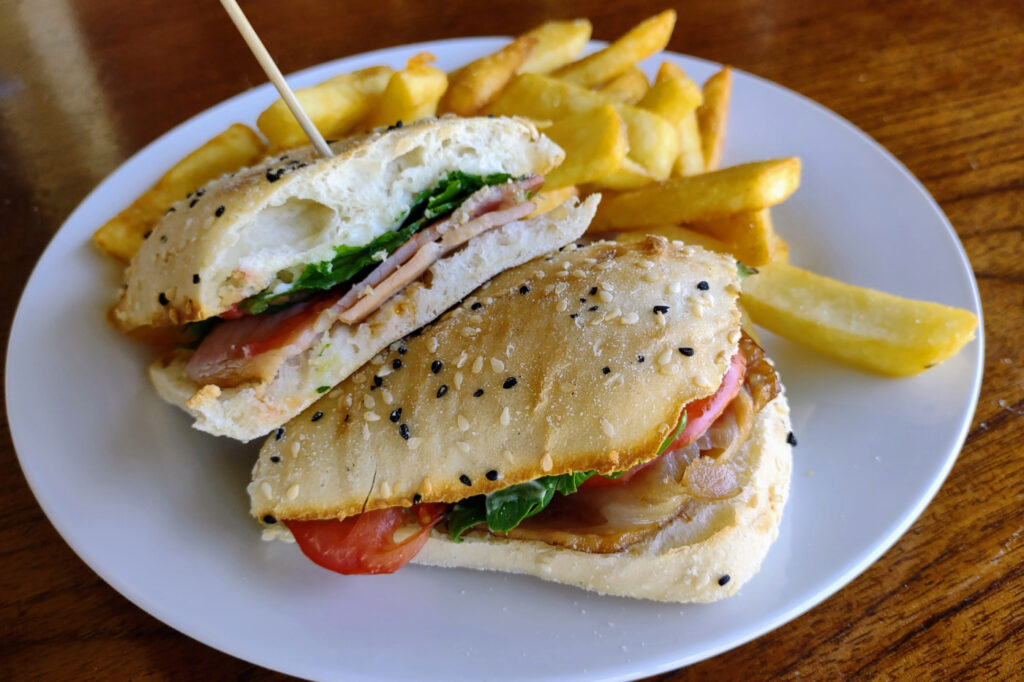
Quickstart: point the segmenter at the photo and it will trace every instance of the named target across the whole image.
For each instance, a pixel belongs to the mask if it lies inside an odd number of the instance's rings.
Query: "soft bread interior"
[[[413,561],[418,564],[491,570],[525,574],[610,595],[674,602],[711,602],[733,594],[758,571],[771,543],[776,539],[789,488],[792,465],[791,446],[785,441],[790,430],[789,409],[783,393],[759,411],[748,439],[727,463],[735,469],[741,492],[733,498],[717,501],[691,500],[684,515],[676,519],[655,536],[618,553],[600,554],[582,552],[534,541],[508,540],[474,530],[458,545],[441,532],[432,531],[429,540]]]
[[[112,316],[124,330],[182,324],[220,314],[238,302],[276,283],[281,272],[296,273],[305,265],[331,259],[337,245],[359,246],[396,227],[407,211],[416,194],[435,185],[448,171],[459,170],[472,174],[508,173],[514,176],[546,172],[560,163],[565,153],[527,121],[508,118],[440,118],[335,143],[333,158],[320,158],[308,147],[269,158],[257,166],[221,178],[177,202],[149,236],[127,269],[125,283]]]
[[[434,264],[426,276],[390,299],[364,323],[354,326],[338,323],[307,350],[288,361],[272,382],[224,389],[196,385],[186,374],[185,367],[190,351],[178,351],[151,365],[150,376],[162,398],[187,410],[194,418],[197,429],[246,441],[266,434],[321,397],[320,387],[333,386],[368,361],[383,348],[428,323],[495,274],[571,242],[581,236],[595,213],[599,197],[595,196],[580,205],[575,199],[539,217],[509,224],[474,238],[463,248]]]
[[[572,247],[500,274],[417,336],[382,353],[293,420],[262,448],[249,490],[253,515],[288,519],[340,518],[372,509],[411,505],[414,500],[451,502],[543,476],[594,469],[607,474],[651,457],[676,425],[682,405],[715,392],[741,337],[736,300],[740,288],[733,259],[656,236],[635,244],[599,243],[577,249]]]

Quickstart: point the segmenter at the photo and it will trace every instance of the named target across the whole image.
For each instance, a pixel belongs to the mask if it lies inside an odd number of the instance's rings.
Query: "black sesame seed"
[[[797,440],[793,432],[791,430],[787,435],[786,442],[790,445],[795,447],[797,444]]]
[[[575,319],[578,317],[578,313],[572,313],[574,314],[570,314],[570,318]]]
[[[581,297],[580,300],[579,298],[580,303],[586,303],[586,298]]]
[[[198,274],[193,274],[192,279],[193,283],[196,284],[200,283],[200,275]]]
[[[484,389],[480,388],[473,393],[473,397],[481,397],[484,393]]]
[[[265,174],[266,179],[270,182],[275,182],[281,178],[285,170],[286,169],[282,168],[275,171],[274,169],[268,169]]]
[[[224,205],[219,205],[214,214],[216,218],[222,216],[225,211],[226,210]]]
[[[471,486],[472,484],[471,479],[466,474],[462,474],[459,478],[460,482],[467,486]]]
[[[399,120],[394,124],[396,128],[402,128],[403,126],[403,121],[401,120]]]
[[[589,312],[593,312],[598,310],[598,306],[597,305],[593,305],[595,306],[592,306],[587,309]]]
[[[730,576],[727,574],[722,576],[718,579],[718,583],[721,587],[722,586],[726,585],[730,580]]]
[[[150,231],[145,232],[143,236],[143,239],[146,240],[151,236],[152,232],[152,230],[148,230]]]
[[[318,410],[312,415],[311,422],[315,422],[319,420],[323,417],[323,412]]]
[[[392,364],[392,368],[396,370],[401,368],[402,366],[402,361],[397,358],[393,360]]]
[[[511,389],[517,384],[517,380],[515,376],[511,376],[506,378],[502,385],[503,389]]]
[[[483,307],[483,304],[479,302],[475,302],[470,306],[472,311],[473,310],[478,310]]]
[[[705,291],[709,290],[710,287],[708,282],[703,280],[699,282],[698,281],[697,288],[700,290]]]
[[[277,521],[275,517],[271,515],[267,514],[262,519],[264,523],[269,524],[275,524]]]
[[[399,433],[402,438],[409,441],[410,435],[408,425],[404,423],[399,426]]]
[[[350,414],[346,414],[343,420],[346,424],[347,423],[350,421]]]
[[[448,391],[448,387],[446,384],[442,384],[438,389],[436,395],[437,399],[443,397]]]
[[[186,196],[186,198],[192,198],[195,192],[194,191],[190,191]]]
[[[519,288],[519,293],[524,295],[530,292],[530,287],[526,285],[524,285]]]
[[[285,426],[280,426],[275,433],[275,440],[280,441],[284,437],[286,430]]]
[[[669,310],[669,306],[665,305],[655,305],[653,308],[653,312],[656,314],[667,314]]]
[[[406,346],[401,346],[398,348],[398,352],[401,356],[402,355],[406,354],[408,350]]]
[[[161,235],[159,239],[160,242],[162,243],[166,243],[167,241],[167,236],[165,235]]]
[[[486,472],[485,476],[489,481],[494,481],[498,478],[498,474],[497,470],[491,470]]]
[[[595,296],[598,292],[598,287],[595,286],[590,289],[589,294],[591,296]]]
[[[194,198],[190,201],[189,206],[190,208],[194,207],[199,200],[198,198]]]
[[[431,369],[432,373],[437,374],[440,372],[443,367],[443,362],[439,360],[434,360],[431,364]]]
[[[204,188],[200,188],[195,191],[195,195],[200,198],[204,193],[205,195],[205,190]]]
[[[288,159],[288,155],[286,154],[282,155],[279,158],[280,161],[284,161],[284,160]]]
[[[281,460],[280,456],[274,455],[270,457],[270,461],[274,463],[277,463],[281,461]]]
[[[422,499],[422,495],[418,493],[415,493],[413,497],[413,504],[418,504],[420,503]]]
[[[166,210],[165,215],[169,214],[176,211],[176,209],[173,205]]]
[[[602,368],[602,373],[605,374],[609,374],[611,371],[610,367],[606,366]]]
[[[391,422],[396,423],[400,420],[402,412],[402,408],[398,408],[391,412],[389,418]]]
[[[375,375],[373,378],[373,382],[375,387],[379,387],[382,386],[383,382],[383,378],[379,376]]]
[[[681,354],[685,356],[690,357],[694,355],[694,349],[689,347],[680,347],[678,349]]]
[[[642,364],[645,360],[645,356],[643,355],[638,355],[637,357],[637,361]]]
[[[165,306],[169,304],[169,300],[165,293],[161,292],[158,297],[158,301],[161,306]]]

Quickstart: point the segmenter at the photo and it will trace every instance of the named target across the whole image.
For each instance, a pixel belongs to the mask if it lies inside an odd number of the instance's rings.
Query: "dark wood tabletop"
[[[699,0],[675,5],[680,15],[670,49],[738,67],[796,90],[839,113],[882,143],[920,179],[952,221],[972,262],[984,305],[986,353],[981,400],[963,451],[938,496],[894,547],[852,583],[804,615],[753,642],[658,679],[1019,679],[1024,661],[1024,194],[1024,4],[1014,0],[920,1]],[[0,313],[5,338],[26,278],[50,238],[89,191],[139,149],[183,120],[266,79],[216,2],[212,0],[0,0]],[[6,420],[0,442],[0,631],[0,679],[279,679],[283,677],[193,641],[145,613],[104,583],[68,547],[47,520],[19,471]],[[645,2],[581,0],[467,2],[248,0],[242,5],[285,73],[341,56],[399,44],[460,36],[514,34],[552,18],[590,17],[596,38],[612,39],[662,6]]]

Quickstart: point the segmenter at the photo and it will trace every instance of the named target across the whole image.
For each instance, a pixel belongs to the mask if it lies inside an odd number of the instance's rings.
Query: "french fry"
[[[704,101],[696,111],[701,138],[701,145],[706,170],[717,169],[720,162],[725,136],[727,115],[731,93],[732,73],[728,66],[707,79],[703,87]]]
[[[605,189],[617,191],[630,190],[652,184],[656,180],[640,164],[627,157],[618,170],[600,179],[585,188],[589,191],[600,191]]]
[[[645,94],[636,106],[660,115],[674,125],[678,126],[684,117],[695,111],[702,101],[702,94],[699,88],[689,79],[684,76],[677,78],[658,80]]]
[[[590,231],[599,232],[642,228],[649,225],[705,222],[744,212],[755,211],[780,203],[793,193],[799,185],[800,161],[794,158],[748,163],[708,173],[672,179],[661,184],[645,187],[613,197],[602,202]]]
[[[660,116],[639,108],[613,101],[599,93],[553,78],[532,74],[519,74],[484,111],[500,115],[519,115],[538,120],[554,120],[581,113],[605,104],[612,104],[626,125],[629,145],[628,157],[635,161],[655,180],[664,180],[670,172],[678,151],[678,134],[671,124]]]
[[[537,40],[536,46],[519,69],[519,73],[529,73],[546,74],[574,60],[583,49],[591,37],[592,29],[591,23],[587,18],[568,21],[549,21],[523,35]]]
[[[296,97],[319,131],[328,139],[335,139],[343,136],[371,111],[378,101],[393,71],[390,67],[379,66],[339,75],[310,88],[302,88],[295,91]],[[274,150],[288,149],[309,144],[309,140],[284,102],[278,99],[259,115],[256,125],[270,142]]]
[[[871,289],[850,285],[782,263],[772,263],[759,268],[759,272],[745,279],[740,300],[755,323],[790,340],[869,371],[891,376],[907,376],[916,374],[952,356],[974,337],[978,320],[972,312],[929,302],[906,299]]]
[[[98,229],[93,235],[93,242],[105,253],[125,263],[129,262],[142,243],[147,234],[175,201],[185,198],[187,193],[222,175],[255,163],[267,153],[266,145],[260,136],[247,126],[236,123],[183,158],[164,174],[156,183],[116,216]]]
[[[770,209],[766,208],[758,211],[741,213],[711,221],[691,223],[686,226],[695,232],[707,235],[727,245],[729,251],[747,266],[758,267],[771,262],[786,262],[788,258],[788,244],[774,231],[770,215]]]
[[[574,186],[568,186],[550,190],[545,185],[535,196],[533,200],[537,207],[529,217],[533,217],[543,214],[560,205],[572,197],[578,197],[580,193],[578,188]]]
[[[462,116],[472,116],[485,106],[509,81],[526,60],[538,42],[536,38],[525,35],[517,38],[496,53],[478,59],[457,70],[449,76],[448,87],[438,105],[438,113],[452,113]]]
[[[565,117],[544,129],[544,133],[566,151],[566,157],[562,164],[546,175],[545,186],[552,189],[593,182],[618,170],[626,156],[628,142],[623,122],[612,105],[602,105],[584,113]]]
[[[666,47],[673,31],[676,19],[676,11],[669,9],[645,20],[630,30],[607,47],[587,57],[556,70],[553,75],[574,84],[587,88],[596,87],[616,77],[638,62],[660,51]]]
[[[614,100],[629,104],[636,104],[648,91],[649,85],[646,74],[634,65],[598,89],[599,93]]]
[[[674,164],[672,174],[678,176],[684,176],[704,172],[705,168],[700,135],[695,108],[682,116],[677,127],[679,134],[679,154]],[[666,81],[683,80],[687,90],[694,89],[700,92],[699,88],[685,73],[682,68],[671,62],[664,62],[660,65],[656,78],[656,86]],[[701,101],[697,103],[698,107],[704,98],[701,93]]]
[[[371,114],[368,121],[368,127],[374,127],[395,124],[399,121],[410,122],[435,115],[438,104],[448,84],[447,74],[429,64],[435,57],[427,53],[421,53],[409,59],[405,69],[396,72],[391,76],[376,108]]]

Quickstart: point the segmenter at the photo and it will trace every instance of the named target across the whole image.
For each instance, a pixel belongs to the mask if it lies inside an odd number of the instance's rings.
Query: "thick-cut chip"
[[[649,84],[646,74],[638,67],[633,66],[598,89],[598,92],[605,96],[627,104],[635,104],[648,92]]]
[[[429,65],[435,58],[428,53],[421,53],[408,60],[406,68],[393,74],[389,80],[376,109],[369,118],[368,127],[375,127],[395,124],[400,121],[410,123],[436,114],[437,106],[447,87],[448,79],[444,72]]]
[[[678,127],[680,141],[679,146],[679,154],[675,162],[672,173],[677,176],[684,176],[704,172],[705,167],[701,144],[701,138],[695,108],[681,118]],[[666,81],[679,79],[685,81],[686,90],[694,89],[700,92],[700,88],[686,75],[682,68],[671,62],[663,62],[659,68],[656,79],[656,84]]]
[[[554,75],[567,81],[585,87],[596,87],[619,75],[638,62],[666,48],[676,22],[676,11],[669,9],[640,23],[607,47],[576,62],[567,65],[555,71]]]
[[[519,73],[531,73],[546,74],[574,60],[583,49],[589,40],[592,32],[591,22],[585,18],[567,21],[549,21],[523,35],[536,39],[537,44],[526,60],[520,67]]]
[[[626,125],[629,144],[628,157],[639,164],[655,180],[667,179],[678,150],[678,133],[670,123],[657,114],[615,101],[599,93],[553,78],[532,74],[521,74],[514,79],[485,110],[489,113],[504,115],[517,115],[539,120],[557,120],[573,114],[582,113],[611,102]]]
[[[266,154],[266,145],[256,132],[244,125],[236,123],[183,158],[169,170],[151,187],[117,215],[98,229],[93,235],[93,242],[105,253],[125,263],[129,262],[155,224],[168,210],[173,203],[185,197],[187,193],[222,175],[253,164]]]
[[[755,211],[780,203],[793,193],[799,185],[800,163],[798,158],[793,158],[748,163],[712,172],[679,178],[618,195],[602,202],[591,231],[603,232],[627,229],[638,229],[649,225],[705,222],[747,211]]]
[[[649,185],[655,182],[655,178],[639,164],[627,157],[618,170],[602,178],[585,189],[593,191],[599,191],[603,189],[618,191],[630,190]]]
[[[624,124],[612,105],[605,105],[583,113],[563,118],[542,131],[566,152],[565,162],[546,175],[545,187],[555,189],[566,186],[593,182],[618,170],[626,156],[628,143]]]
[[[731,92],[732,74],[730,67],[726,67],[706,80],[703,89],[704,101],[697,111],[697,118],[701,135],[702,152],[706,170],[715,170],[719,165],[724,142],[727,116]]]
[[[561,205],[572,198],[579,197],[580,193],[576,186],[566,186],[558,189],[550,190],[545,187],[540,190],[533,198],[536,208],[529,218],[532,218],[545,213]]]
[[[437,109],[439,113],[452,113],[466,117],[474,115],[490,101],[509,81],[517,72],[537,44],[537,39],[526,35],[517,38],[496,53],[478,59],[457,70],[449,76],[448,87],[441,99]]]
[[[673,124],[678,126],[685,116],[695,111],[702,101],[702,93],[692,81],[684,76],[680,78],[664,79],[656,81],[655,85],[650,88],[636,106],[657,113]]]
[[[781,336],[853,365],[885,375],[906,376],[916,374],[952,356],[974,337],[978,320],[974,314],[966,310],[929,302],[906,299],[878,291],[851,285],[782,263],[773,263],[763,267],[743,282],[742,303],[755,323]]]
[[[690,223],[686,226],[696,232],[708,235],[727,244],[732,252],[746,265],[756,267],[772,262],[784,262],[788,260],[788,244],[774,231],[770,215],[770,209],[766,208],[759,211],[739,213],[735,215],[711,221]]]
[[[297,89],[295,93],[297,99],[318,130],[328,139],[336,139],[344,136],[375,107],[394,70],[386,66],[378,66],[338,75],[313,87]],[[284,102],[279,99],[259,115],[257,126],[270,142],[275,150],[292,148],[309,144],[308,138]]]

